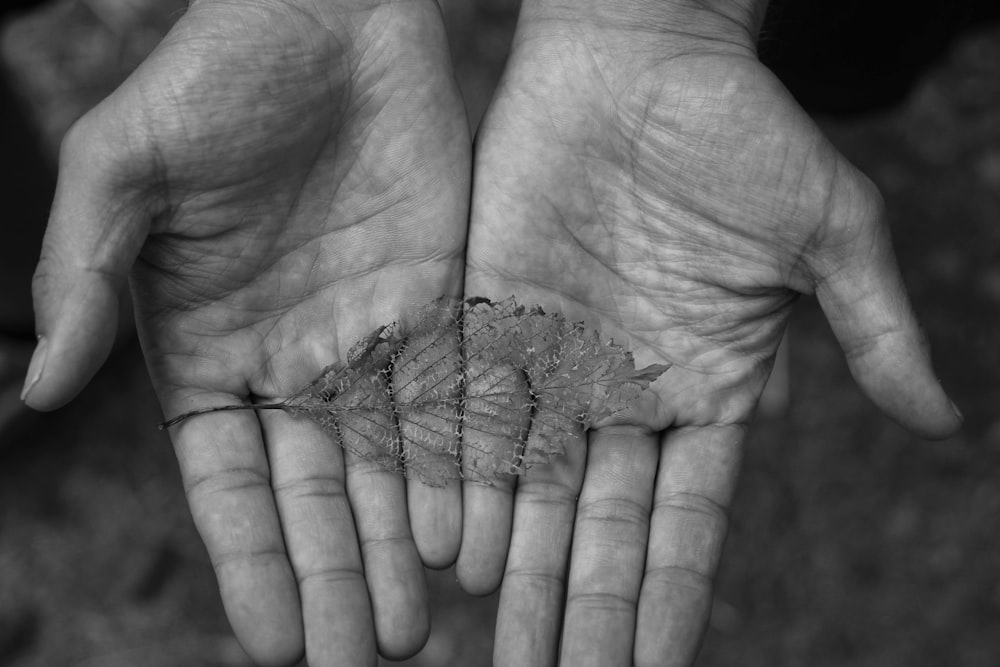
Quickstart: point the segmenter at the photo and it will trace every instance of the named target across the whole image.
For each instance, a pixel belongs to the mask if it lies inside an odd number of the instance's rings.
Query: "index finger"
[[[283,665],[293,663],[301,657],[304,643],[302,620],[296,582],[287,554],[270,481],[270,471],[257,416],[251,412],[230,412],[200,415],[174,426],[170,432],[179,464],[184,487],[195,524],[205,544],[218,579],[222,601],[236,637],[249,655],[260,665]],[[240,403],[239,398],[226,394],[202,396],[201,403],[212,405]],[[181,412],[167,400],[163,402],[168,415]]]
[[[711,610],[712,586],[727,528],[727,512],[738,475],[746,425],[719,425],[669,429],[663,437],[651,518],[644,580],[640,591],[633,663],[637,666],[688,667],[696,658]]]

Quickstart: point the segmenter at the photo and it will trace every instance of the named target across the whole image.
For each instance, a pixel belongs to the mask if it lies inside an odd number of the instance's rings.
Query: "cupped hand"
[[[628,414],[578,437],[579,446],[564,458],[530,470],[515,486],[465,486],[465,532],[458,562],[459,579],[467,589],[484,593],[502,582],[494,661],[499,665],[688,665],[693,661],[710,612],[712,584],[746,432],[796,295],[816,293],[861,387],[887,414],[925,437],[946,436],[961,422],[936,380],[893,256],[877,190],[826,139],[755,56],[751,29],[728,31],[739,22],[715,20],[711,39],[611,7],[599,21],[551,2],[525,3],[505,74],[478,134],[465,292],[497,297],[513,293],[597,328],[633,350],[638,364],[667,363],[672,366]]]
[[[439,8],[431,1],[314,3],[280,0],[252,2],[204,0],[193,3],[159,47],[117,91],[77,123],[64,142],[56,198],[34,284],[39,341],[25,399],[31,407],[50,410],[69,400],[95,372],[110,348],[119,291],[129,275],[144,353],[166,417],[201,407],[286,398],[376,327],[437,296],[461,293],[470,167],[468,124],[453,78]],[[405,479],[348,454],[315,425],[280,413],[227,412],[198,416],[170,429],[192,511],[217,573],[227,613],[242,644],[260,664],[287,664],[306,652],[311,665],[374,664],[376,649],[395,658],[418,650],[428,633],[427,601],[421,561],[448,562],[458,550],[460,522],[459,488],[431,489],[418,484],[412,517],[408,517]]]

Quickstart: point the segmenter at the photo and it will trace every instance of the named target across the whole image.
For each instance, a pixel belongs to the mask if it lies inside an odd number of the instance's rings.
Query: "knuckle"
[[[558,592],[562,591],[565,585],[563,576],[557,573],[537,568],[521,567],[510,567],[506,572],[504,576],[505,581],[512,582],[519,582],[531,590],[540,591],[551,591]]]
[[[537,508],[559,510],[568,507],[575,507],[579,498],[574,490],[564,485],[555,483],[536,483],[526,482],[518,486],[516,493],[518,503]]]
[[[236,492],[251,492],[259,490],[271,491],[268,475],[254,467],[242,466],[229,468],[215,470],[205,474],[192,476],[185,482],[185,492],[190,502],[195,503],[210,499],[214,496]]]
[[[860,263],[866,262],[882,245],[881,238],[884,233],[886,212],[885,201],[878,187],[863,173],[840,157],[839,163],[829,183],[825,200],[822,206],[819,224],[806,246],[814,282],[821,282],[845,270],[851,270]]]
[[[716,569],[727,530],[728,520],[724,507],[704,496],[690,493],[678,493],[659,500],[654,509],[652,532],[658,535],[678,536],[667,543],[656,541],[655,558],[647,564],[647,571],[654,572],[661,567],[668,574],[674,571],[696,573],[700,576],[710,577]]]
[[[287,558],[284,549],[278,546],[251,549],[234,547],[210,552],[210,557],[213,568],[217,575],[221,575],[228,569],[235,567],[239,569],[247,565],[256,565],[265,566],[272,562],[282,562]]]
[[[296,580],[301,587],[307,584],[314,585],[336,586],[346,582],[352,583],[364,579],[363,570],[358,566],[334,566],[320,566],[295,571]]]
[[[826,221],[825,248],[832,250],[841,250],[846,255],[856,255],[859,244],[872,247],[876,231],[884,224],[885,214],[885,201],[877,186],[866,176],[855,168],[850,166],[850,171],[844,178],[845,185],[838,189],[827,212]]]
[[[634,614],[638,600],[637,595],[629,595],[613,591],[586,591],[588,592],[572,593],[567,597],[567,606],[572,606],[578,609],[595,612],[605,617],[611,615]]]
[[[320,499],[330,501],[346,501],[346,492],[343,479],[336,476],[326,476],[316,475],[292,480],[273,487],[275,498],[279,503],[300,501],[311,499]]]
[[[671,564],[648,568],[645,574],[646,585],[653,585],[662,590],[683,589],[698,594],[707,594],[712,588],[712,578],[710,573],[699,567],[676,564]]]
[[[706,520],[712,523],[725,523],[727,519],[726,510],[720,503],[703,494],[690,492],[676,492],[657,499],[654,504],[653,511],[679,515],[685,515],[689,518]]]
[[[581,503],[578,510],[579,521],[583,524],[591,523],[599,525],[604,529],[613,528],[639,531],[645,534],[649,527],[649,508],[634,500],[626,498],[605,498]]]

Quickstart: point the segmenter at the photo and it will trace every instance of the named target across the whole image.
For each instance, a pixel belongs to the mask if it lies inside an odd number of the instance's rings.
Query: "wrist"
[[[328,26],[343,26],[354,23],[363,22],[380,10],[390,10],[399,9],[399,0],[189,0],[188,7],[192,9],[199,5],[224,5],[231,8],[253,11],[272,9],[292,10],[318,20],[322,24]],[[439,0],[414,0],[407,3],[408,7],[402,13],[431,10],[440,14]]]
[[[553,21],[563,23],[587,23],[607,29],[627,32],[639,37],[646,36],[660,42],[713,43],[755,52],[757,40],[769,0],[522,0],[521,19],[529,21]]]

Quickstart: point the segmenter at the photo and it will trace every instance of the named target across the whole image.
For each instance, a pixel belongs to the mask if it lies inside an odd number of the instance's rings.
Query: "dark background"
[[[877,3],[785,0],[773,6],[762,36],[761,52],[836,143],[883,191],[902,270],[935,354],[937,372],[968,418],[962,433],[943,443],[922,442],[881,416],[853,385],[838,347],[813,299],[803,299],[790,326],[786,401],[779,397],[759,419],[748,445],[701,666],[990,666],[1000,665],[1000,221],[1000,26],[994,2],[932,3]],[[0,664],[16,666],[241,666],[250,664],[229,633],[208,559],[191,523],[169,442],[154,426],[161,417],[134,342],[126,342],[84,394],[67,408],[0,434]],[[24,297],[12,274],[15,261],[33,263],[36,255],[22,250],[43,228],[58,141],[69,124],[114,87],[156,43],[185,5],[177,0],[61,0],[8,16],[0,38],[0,52],[16,97],[0,99],[4,138],[0,152],[5,202],[0,260],[5,300]],[[513,0],[452,0],[446,4],[458,74],[474,120],[479,119],[501,67],[517,9]],[[407,665],[489,665],[496,598],[466,599],[449,571],[431,574],[434,630],[427,648]]]

